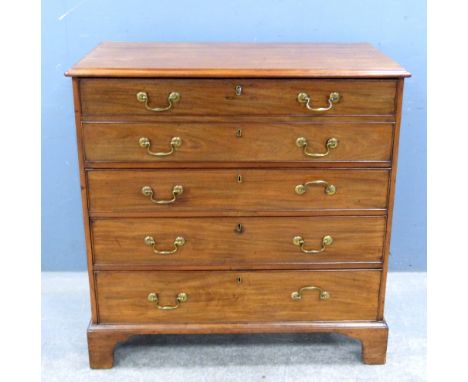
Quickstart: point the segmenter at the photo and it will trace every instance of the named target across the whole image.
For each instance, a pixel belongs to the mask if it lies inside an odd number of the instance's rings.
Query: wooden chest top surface
[[[307,43],[198,43],[104,42],[99,45],[67,72],[67,76],[86,77],[217,77],[291,77],[344,78],[348,77],[359,78],[382,78],[409,77],[409,73],[397,63],[380,52],[371,45],[366,43],[327,44]]]

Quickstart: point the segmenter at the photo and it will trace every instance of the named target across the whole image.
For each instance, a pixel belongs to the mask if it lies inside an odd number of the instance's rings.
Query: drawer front
[[[91,213],[120,213],[131,212],[156,214],[162,212],[183,212],[206,211],[212,212],[235,211],[307,211],[325,209],[333,210],[352,209],[385,209],[387,205],[387,195],[389,174],[387,169],[371,170],[327,170],[179,170],[175,171],[163,170],[150,170],[128,171],[114,170],[88,171],[89,207]],[[156,204],[161,201],[168,204]]]
[[[92,221],[92,229],[94,260],[95,264],[104,265],[114,264],[130,266],[134,265],[173,266],[179,269],[192,266],[214,267],[221,268],[264,266],[268,264],[301,264],[361,261],[381,261],[385,229],[385,217],[312,217],[280,218],[268,217],[218,218],[193,218],[109,219]],[[301,236],[303,241],[292,239]]]
[[[199,271],[178,271],[96,272],[100,323],[164,323],[202,322],[291,321],[373,320],[377,318],[378,297],[381,271],[258,271],[242,272],[220,271],[213,272]],[[164,310],[157,307],[174,307],[179,304],[177,308]],[[320,289],[302,289],[305,287],[315,287]],[[300,292],[295,294],[296,299],[291,298],[294,292]]]
[[[104,162],[108,161],[123,162],[127,161],[156,163],[165,162],[251,162],[268,161],[279,162],[284,161],[329,162],[355,161],[362,162],[390,162],[392,146],[393,129],[391,124],[311,124],[272,124],[234,123],[220,124],[179,123],[159,122],[135,124],[83,123],[83,129],[86,161]]]
[[[110,120],[131,119],[138,116],[191,115],[323,115],[393,115],[395,110],[396,80],[345,80],[329,79],[277,80],[231,79],[227,80],[189,79],[82,79],[80,84],[82,115],[87,118],[93,115],[104,115]],[[298,93],[306,93],[310,99],[309,108],[326,108],[332,106],[330,110],[320,112],[307,109],[306,104],[298,101]],[[330,93],[339,93],[339,102],[329,103]],[[180,99],[169,100],[170,93],[178,93]],[[137,93],[146,93],[146,102],[143,98],[137,99]],[[237,85],[243,86],[239,96],[235,93]],[[152,111],[147,108],[168,109],[163,111]]]

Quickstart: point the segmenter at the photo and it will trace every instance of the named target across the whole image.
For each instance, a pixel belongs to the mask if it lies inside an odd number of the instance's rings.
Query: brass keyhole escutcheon
[[[241,96],[243,91],[243,89],[241,85],[237,85],[235,88],[236,97],[237,96]]]
[[[239,234],[242,234],[244,232],[244,228],[242,224],[240,223],[238,223],[235,228],[235,232]]]
[[[236,132],[236,137],[240,138],[240,136],[241,138],[243,134],[242,129],[238,129]]]
[[[237,183],[241,183],[243,182],[243,178],[242,175],[238,174],[240,175],[237,175],[236,179]]]
[[[236,279],[236,283],[239,284],[243,283],[242,282],[242,279],[239,275]]]

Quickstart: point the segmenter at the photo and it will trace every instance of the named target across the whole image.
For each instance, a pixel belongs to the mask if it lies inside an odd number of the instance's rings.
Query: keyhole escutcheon
[[[235,232],[241,234],[244,232],[244,228],[242,224],[240,223],[238,223],[235,228]]]

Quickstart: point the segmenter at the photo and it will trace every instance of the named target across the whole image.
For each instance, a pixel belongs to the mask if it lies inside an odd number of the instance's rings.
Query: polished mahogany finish
[[[77,77],[144,77],[159,78],[168,77],[183,78],[190,77],[213,78],[219,77],[274,78],[288,77],[307,78],[393,78],[409,77],[409,73],[399,65],[369,44],[363,43],[329,44],[289,43],[159,43],[149,42],[130,43],[122,42],[104,42],[98,46],[68,71],[67,75]]]
[[[378,210],[384,215],[387,205],[387,195],[390,172],[386,169],[291,169],[287,171],[275,169],[211,170],[190,169],[186,170],[181,169],[176,172],[172,170],[91,170],[87,172],[90,195],[88,201],[91,216],[137,213],[144,215],[170,214],[177,212],[190,215],[196,211],[211,215],[221,216],[226,212],[236,211],[240,214],[260,213],[266,211],[305,211],[324,210],[337,213],[343,210],[357,210],[362,214],[369,210]],[[143,195],[141,190],[145,186],[151,187],[154,192],[154,199],[171,200],[171,192],[176,185],[183,186],[183,192],[172,204],[156,204],[151,202],[150,198]],[[307,186],[305,192],[300,195],[296,192],[296,187],[312,181],[324,181],[336,188],[335,194],[330,195],[325,192],[327,186],[318,184]]]
[[[97,116],[104,116],[108,121],[121,120],[130,121],[148,115],[148,110],[137,99],[135,95],[142,91],[147,92],[149,99],[149,106],[164,106],[170,93],[176,90],[180,95],[180,100],[175,102],[170,112],[175,117],[185,115],[255,115],[264,116],[275,115],[310,116],[311,112],[302,104],[297,101],[297,95],[304,91],[311,96],[311,105],[326,106],[329,93],[337,92],[341,95],[340,100],[323,116],[384,116],[393,115],[395,111],[395,98],[397,81],[389,79],[384,80],[314,79],[307,80],[287,79],[218,79],[214,80],[200,79],[81,79],[81,102],[83,120],[92,120]],[[155,121],[165,114],[153,113],[151,115]],[[242,87],[242,93],[237,97],[236,86]]]
[[[96,273],[100,322],[104,324],[131,323],[185,323],[271,321],[313,321],[376,320],[380,277],[380,270],[354,271],[339,271],[188,271],[121,271],[117,272],[107,271]],[[187,301],[181,303],[180,307],[170,312],[157,308],[153,302],[148,301],[147,294],[157,291],[162,306],[172,306],[178,293],[183,292],[187,294]],[[304,291],[301,300],[294,300],[291,296],[293,292],[310,285],[318,287],[329,294],[329,298],[321,299],[318,290]]]
[[[126,167],[145,165],[149,167],[166,167],[172,163],[178,166],[199,165],[206,161],[224,167],[229,163],[235,166],[239,163],[273,165],[286,162],[308,166],[312,163],[321,163],[330,167],[337,167],[345,165],[364,166],[369,164],[386,167],[391,164],[393,124],[387,123],[318,123],[310,121],[303,123],[255,123],[251,122],[223,123],[170,123],[166,122],[150,123],[83,123],[83,131],[85,143],[85,160],[94,164],[113,166],[117,163],[125,163]],[[172,137],[181,137],[182,143],[173,155],[158,157],[148,155],[147,151],[139,146],[139,141],[143,136],[151,141],[151,151],[168,152]],[[328,155],[321,157],[311,157],[306,155],[296,142],[301,137],[306,138],[308,143],[307,152],[320,153],[326,152],[326,144],[329,139],[336,139],[339,143]]]
[[[250,217],[184,218],[145,218],[95,219],[91,222],[95,265],[99,269],[107,269],[111,266],[129,269],[165,269],[180,270],[203,269],[231,269],[234,263],[237,269],[262,269],[283,266],[299,269],[336,266],[361,267],[363,263],[381,267],[382,262],[386,220],[384,216],[276,217]],[[176,253],[169,255],[160,255],[145,243],[144,238],[149,235],[153,236],[157,242],[157,249],[163,250],[172,249],[175,238],[181,236],[187,241]],[[293,243],[293,238],[299,235],[304,238],[306,249],[320,250],[322,246],[322,238],[327,235],[332,237],[333,243],[327,246],[319,253],[306,253]]]
[[[103,43],[66,73],[72,75],[92,314],[87,336],[91,368],[112,368],[114,345],[138,334],[301,332],[338,332],[362,341],[362,360],[369,364],[385,363],[388,331],[383,315],[393,206],[404,78],[410,74],[368,44],[261,44]]]

